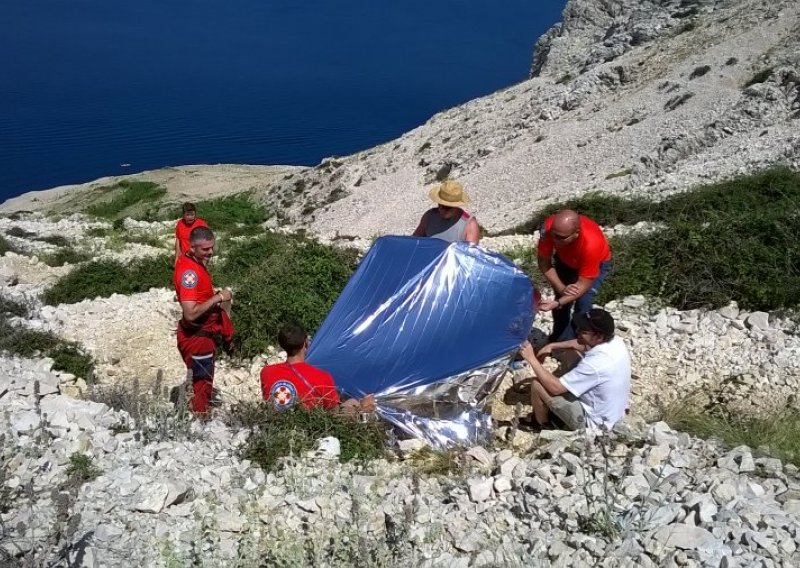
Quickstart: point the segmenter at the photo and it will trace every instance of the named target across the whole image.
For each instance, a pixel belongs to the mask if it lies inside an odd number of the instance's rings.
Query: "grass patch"
[[[356,460],[368,461],[382,457],[386,454],[386,437],[385,426],[379,422],[361,423],[345,416],[318,408],[308,409],[298,407],[285,411],[276,411],[261,402],[238,404],[231,413],[239,426],[250,428],[251,432],[247,442],[241,451],[242,457],[256,463],[266,471],[274,471],[280,468],[280,459],[289,456],[299,456],[316,448],[316,440],[331,435],[339,440],[341,447],[340,462]]]
[[[0,255],[4,255],[7,252],[13,252],[19,254],[21,253],[20,249],[14,245],[9,242],[6,238],[0,235]]]
[[[14,316],[24,318],[29,315],[29,311],[28,306],[23,303],[4,296],[0,296],[0,317],[7,316]]]
[[[12,324],[4,318],[0,318],[0,352],[16,355],[27,358],[42,356],[50,357],[54,360],[53,369],[69,373],[89,381],[93,379],[94,363],[90,355],[86,354],[77,344],[60,339],[52,333],[29,329],[19,325]]]
[[[95,226],[88,229],[85,234],[92,237],[105,237],[109,235],[110,229],[106,227],[99,226]]]
[[[693,191],[674,195],[657,204],[641,198],[630,199],[592,194],[551,206],[517,228],[517,232],[530,232],[540,227],[546,216],[559,209],[575,209],[605,226],[646,222],[663,224],[666,228],[649,234],[631,234],[610,239],[615,267],[598,295],[598,303],[634,294],[661,298],[679,309],[705,307],[718,308],[735,299],[746,310],[770,310],[799,306],[796,290],[800,288],[800,245],[795,236],[800,230],[800,174],[786,168],[776,168],[764,172],[698,188]]]
[[[407,462],[420,474],[428,476],[441,476],[462,475],[466,468],[463,458],[464,454],[462,449],[434,450],[427,446],[425,446],[414,452],[408,457]]]
[[[195,420],[188,408],[185,385],[179,385],[170,389],[163,385],[163,373],[159,370],[150,388],[142,388],[138,376],[127,382],[98,385],[93,385],[84,396],[86,399],[105,404],[115,410],[127,412],[133,422],[125,420],[113,425],[110,429],[115,433],[134,431],[135,438],[146,443],[181,440],[190,440],[196,437],[192,430],[192,425]]]
[[[166,194],[166,189],[152,182],[122,180],[114,186],[105,189],[104,191],[115,194],[110,200],[90,205],[86,210],[88,214],[110,219],[120,218],[122,213],[135,207],[146,217],[156,214],[154,208],[144,209],[147,204],[158,200]]]
[[[795,409],[781,409],[773,413],[766,413],[759,415],[744,415],[740,412],[733,412],[719,406],[709,411],[696,404],[692,398],[688,401],[668,407],[665,414],[665,420],[675,429],[703,438],[717,438],[730,447],[745,445],[752,448],[769,447],[769,455],[800,467],[800,413]]]
[[[774,70],[772,67],[770,67],[756,73],[745,83],[743,87],[746,88],[756,84],[765,83],[763,82],[767,81],[772,74]]]
[[[630,169],[627,168],[607,175],[604,179],[608,180],[621,177],[629,176],[632,172]]]
[[[68,239],[61,235],[48,235],[50,236],[38,237],[34,240],[51,244],[55,246],[62,247],[67,247],[70,243]]]
[[[94,465],[92,457],[83,453],[78,452],[71,454],[66,472],[69,479],[68,483],[74,486],[79,486],[86,482],[93,480],[101,474],[101,470]]]
[[[93,257],[89,253],[77,250],[71,247],[66,247],[42,256],[41,259],[44,263],[50,266],[62,266],[66,264],[77,264],[91,259]]]
[[[44,292],[42,297],[44,304],[57,305],[63,303],[73,303],[97,297],[107,297],[115,293],[124,294],[131,294],[143,292],[155,287],[170,287],[174,265],[174,258],[167,255],[140,258],[126,265],[116,260],[97,260],[80,266],[59,280]]]
[[[329,247],[301,237],[268,233],[256,239],[234,245],[226,254],[225,261],[213,269],[215,284],[234,288],[236,336],[234,340],[237,356],[250,357],[264,352],[266,346],[275,342],[278,330],[286,322],[295,321],[311,332],[319,326],[330,309],[355,268],[358,252]]]
[[[29,238],[34,236],[37,234],[34,232],[28,231],[18,226],[13,226],[6,232],[10,236],[20,238]]]

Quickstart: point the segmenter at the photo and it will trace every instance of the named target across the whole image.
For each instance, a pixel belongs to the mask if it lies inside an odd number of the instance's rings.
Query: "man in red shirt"
[[[182,205],[182,217],[177,223],[175,229],[175,262],[177,263],[179,259],[190,247],[189,236],[192,230],[197,227],[208,227],[205,221],[197,217],[195,204],[186,202]]]
[[[214,253],[215,238],[213,233],[208,227],[197,227],[191,231],[189,249],[177,259],[174,271],[173,282],[182,310],[182,316],[177,328],[177,343],[178,349],[187,367],[192,372],[193,394],[190,406],[193,412],[202,415],[208,414],[214,373],[214,360],[217,346],[220,342],[226,351],[230,351],[234,331],[228,313],[219,305],[232,300],[231,290],[215,291],[206,265]]]
[[[555,292],[555,299],[542,302],[538,308],[543,311],[553,311],[553,331],[550,336],[550,341],[565,341],[577,337],[571,324],[573,313],[586,314],[593,306],[594,299],[611,265],[611,252],[608,241],[599,226],[592,220],[571,210],[562,210],[547,218],[541,229],[537,252],[539,268]]]
[[[299,402],[307,409],[318,407],[333,409],[340,406],[340,398],[332,376],[328,373],[305,362],[305,357],[309,344],[308,335],[300,325],[288,324],[279,331],[278,338],[279,345],[288,353],[286,363],[268,365],[263,368],[260,374],[263,399],[272,404],[277,411],[291,408]],[[361,402],[351,399],[345,402],[342,410],[369,412],[376,410],[374,399],[371,395],[364,397]]]

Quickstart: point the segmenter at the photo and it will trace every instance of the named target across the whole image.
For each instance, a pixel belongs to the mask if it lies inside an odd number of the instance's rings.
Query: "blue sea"
[[[565,0],[406,0],[393,2],[374,0],[305,1],[273,0],[138,0],[129,2],[102,0],[6,0],[0,4],[0,201],[27,191],[173,165],[223,163],[314,165],[326,156],[344,155],[384,142],[421,124],[437,112],[527,78],[535,39],[559,19]]]

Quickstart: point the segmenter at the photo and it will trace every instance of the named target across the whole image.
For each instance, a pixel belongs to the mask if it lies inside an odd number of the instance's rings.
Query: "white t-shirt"
[[[624,416],[629,404],[631,373],[630,356],[624,343],[620,338],[616,337],[610,341],[590,348],[575,368],[560,378],[562,385],[579,400],[584,409],[588,428],[597,429],[604,424],[609,429]]]

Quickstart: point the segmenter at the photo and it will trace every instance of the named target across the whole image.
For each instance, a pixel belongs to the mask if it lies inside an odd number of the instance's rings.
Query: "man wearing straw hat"
[[[432,188],[429,193],[431,200],[438,206],[425,212],[412,236],[439,238],[448,242],[467,241],[473,244],[478,244],[480,237],[480,230],[477,220],[461,208],[470,202],[461,184],[453,180],[447,180]]]

